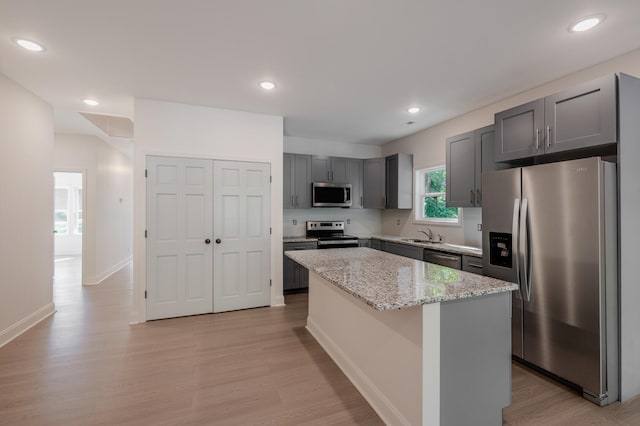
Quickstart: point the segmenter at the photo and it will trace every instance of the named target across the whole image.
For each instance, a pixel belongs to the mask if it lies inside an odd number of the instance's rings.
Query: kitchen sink
[[[423,239],[417,239],[407,238],[403,238],[402,241],[412,242],[417,243],[441,243],[438,241]]]

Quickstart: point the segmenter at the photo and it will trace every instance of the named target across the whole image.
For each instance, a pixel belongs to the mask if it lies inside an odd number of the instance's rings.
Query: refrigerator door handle
[[[512,226],[512,248],[515,259],[515,267],[517,282],[519,285],[519,290],[521,298],[525,299],[524,298],[523,288],[524,282],[521,278],[520,273],[520,265],[519,242],[519,232],[520,204],[520,199],[516,198],[514,201],[513,213]]]
[[[522,200],[522,210],[520,215],[519,238],[519,252],[522,264],[521,270],[525,292],[523,300],[530,303],[531,297],[531,269],[530,254],[528,236],[528,200],[524,197]]]

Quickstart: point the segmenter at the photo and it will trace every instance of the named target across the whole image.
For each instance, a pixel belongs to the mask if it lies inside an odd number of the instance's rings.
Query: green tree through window
[[[419,197],[422,207],[420,213],[420,217],[415,218],[419,220],[430,220],[454,223],[458,223],[459,216],[459,212],[458,208],[446,207],[446,171],[443,165],[435,168],[420,170],[416,173],[419,173],[419,188],[417,188],[420,192]]]

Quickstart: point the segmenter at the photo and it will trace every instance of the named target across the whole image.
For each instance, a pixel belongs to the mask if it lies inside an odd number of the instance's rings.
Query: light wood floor
[[[57,263],[55,291],[57,313],[0,350],[0,425],[152,425],[353,424],[374,425],[382,423],[371,408],[304,328],[307,309],[306,294],[287,296],[287,307],[258,309],[159,321],[133,326],[128,325],[131,306],[131,269],[125,268],[97,287],[80,287],[76,259]],[[640,400],[599,408],[559,385],[515,365],[513,369],[513,404],[504,411],[506,425],[640,425]]]

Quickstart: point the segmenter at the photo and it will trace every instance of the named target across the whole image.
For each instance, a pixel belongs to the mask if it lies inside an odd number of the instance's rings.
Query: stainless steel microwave
[[[312,189],[312,203],[313,207],[352,207],[352,201],[351,196],[352,188],[352,184],[344,184],[324,183],[314,182]]]

